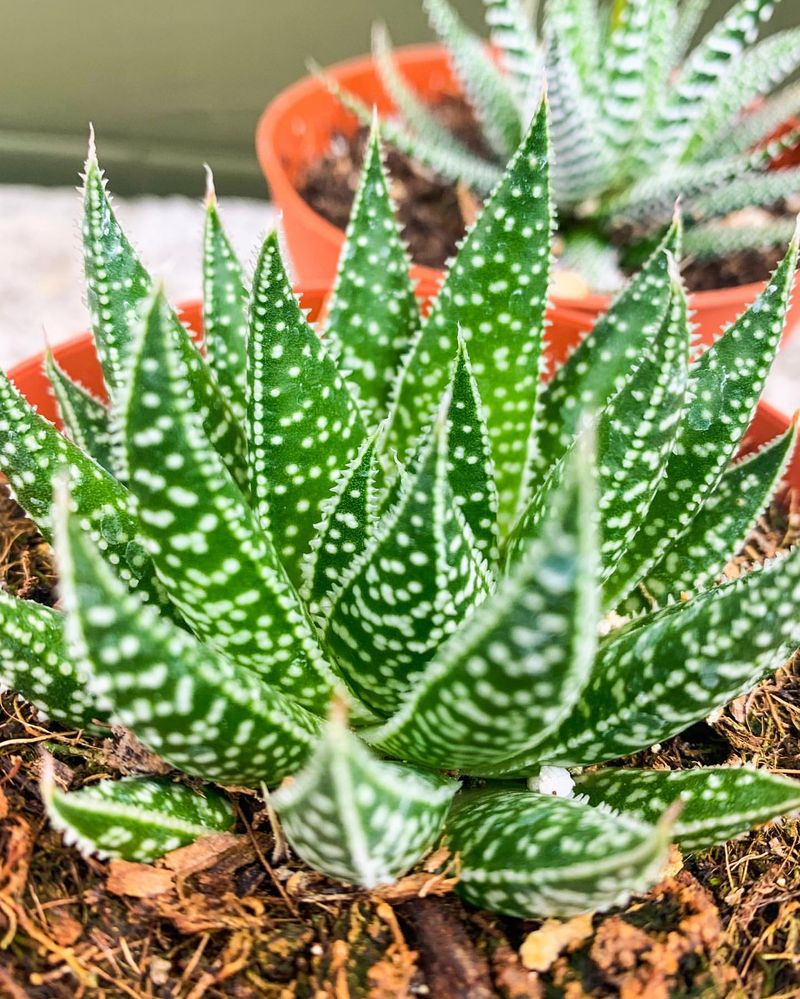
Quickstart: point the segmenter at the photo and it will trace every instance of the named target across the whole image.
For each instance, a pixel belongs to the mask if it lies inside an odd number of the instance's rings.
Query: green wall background
[[[199,194],[203,187],[202,162],[212,163],[220,191],[261,196],[265,190],[253,151],[253,127],[262,108],[280,89],[304,73],[307,55],[325,65],[367,50],[371,20],[385,19],[397,44],[430,38],[418,0],[0,0],[0,182],[72,184],[84,155],[88,121],[94,121],[103,161],[114,174],[115,191]],[[796,23],[798,0],[784,0],[775,25]],[[467,19],[479,25],[481,0],[454,0]],[[725,10],[732,0],[716,0],[716,11]]]

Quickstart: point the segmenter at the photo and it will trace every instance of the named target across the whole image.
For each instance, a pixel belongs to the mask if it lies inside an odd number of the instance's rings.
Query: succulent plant
[[[748,689],[799,646],[800,550],[720,586],[718,578],[770,499],[795,443],[794,427],[754,455],[734,463],[779,342],[798,255],[797,238],[756,303],[701,356],[690,356],[690,319],[678,269],[680,218],[607,313],[549,381],[542,362],[552,236],[547,110],[543,104],[426,314],[418,309],[391,204],[375,128],[339,271],[321,330],[311,326],[294,293],[274,234],[264,240],[249,290],[209,193],[204,261],[205,353],[199,350],[136,256],[114,217],[93,148],[85,169],[83,233],[92,325],[110,402],[94,400],[49,359],[66,435],[31,408],[5,376],[0,381],[0,462],[20,502],[56,547],[61,605],[53,610],[1,593],[3,682],[55,720],[98,730],[112,721],[177,770],[208,783],[268,789],[291,845],[312,866],[348,882],[371,887],[403,874],[440,840],[459,858],[459,892],[478,905],[519,916],[563,915],[612,905],[657,880],[671,840],[698,850],[800,806],[800,784],[756,769],[723,767],[674,773],[605,765],[674,735]],[[223,798],[163,776],[101,782],[70,794],[49,775],[42,788],[52,820],[80,845],[107,855],[143,860],[232,822]]]
[[[619,264],[636,267],[653,247],[678,195],[684,196],[685,252],[696,258],[714,258],[749,248],[768,249],[787,244],[794,224],[771,216],[740,217],[733,225],[726,217],[741,209],[770,206],[800,191],[800,169],[767,170],[778,151],[798,141],[797,131],[772,139],[777,129],[800,110],[800,88],[794,82],[777,89],[800,65],[800,26],[758,41],[760,29],[780,0],[738,0],[694,48],[690,48],[710,0],[546,0],[542,30],[537,29],[536,6],[521,0],[484,0],[485,18],[494,53],[464,24],[448,0],[422,0],[431,24],[449,53],[451,66],[480,128],[485,152],[477,152],[448,129],[410,86],[395,63],[387,30],[378,24],[373,33],[374,63],[397,112],[384,122],[384,135],[397,147],[447,180],[465,184],[483,197],[492,190],[532,118],[546,77],[552,116],[553,192],[559,210],[564,261],[600,291],[616,290],[623,280]],[[331,81],[330,87],[366,123],[372,110]]]

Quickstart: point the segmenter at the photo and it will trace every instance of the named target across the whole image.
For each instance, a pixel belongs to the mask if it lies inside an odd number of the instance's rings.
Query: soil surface
[[[678,996],[790,997],[800,987],[800,822],[786,819],[730,844],[683,860],[676,852],[661,884],[624,908],[604,915],[541,923],[496,917],[464,906],[453,892],[458,866],[441,853],[395,885],[370,893],[349,889],[310,871],[285,851],[260,797],[251,791],[232,794],[238,817],[235,832],[212,836],[149,865],[86,858],[63,842],[45,821],[37,786],[43,749],[53,754],[58,782],[73,789],[103,777],[165,769],[126,733],[112,730],[104,740],[43,723],[17,697],[0,695],[0,995],[12,999],[266,997],[270,999],[399,999],[421,995],[443,999],[618,997],[622,999],[667,999]],[[632,762],[662,768],[745,761],[800,775],[800,669],[796,662],[726,709],[713,726],[703,723]],[[0,487],[0,583],[16,594],[53,604],[55,583],[49,548]],[[793,543],[800,534],[800,515],[775,508],[725,574],[731,577]]]
[[[443,180],[387,143],[386,162],[391,180],[391,191],[412,259],[416,264],[442,269],[455,252],[458,244],[479,208],[479,203],[468,190]],[[368,129],[360,128],[354,133],[334,132],[327,155],[310,165],[298,179],[298,192],[314,210],[340,229],[346,229],[359,180]],[[723,259],[687,261],[683,272],[688,289],[693,292],[733,287],[766,280],[783,255],[783,247],[739,252]],[[431,110],[468,147],[481,154],[488,155],[470,107],[460,97],[446,97]],[[782,215],[779,205],[775,212]]]

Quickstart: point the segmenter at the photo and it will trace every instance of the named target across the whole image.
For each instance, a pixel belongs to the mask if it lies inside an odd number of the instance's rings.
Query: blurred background
[[[431,38],[418,0],[136,0],[135,4],[101,0],[2,0],[2,32],[0,36],[0,181],[63,185],[73,183],[84,152],[87,123],[93,120],[117,193],[197,193],[202,190],[202,161],[213,163],[220,190],[232,195],[263,196],[264,186],[253,152],[254,123],[265,104],[284,87],[304,74],[308,55],[324,65],[368,50],[370,21],[386,20],[396,45]],[[796,0],[784,0],[774,18],[773,30],[797,22]],[[474,26],[479,27],[481,0],[455,0],[455,5]],[[715,0],[708,15],[712,21],[730,6],[730,0]]]
[[[0,366],[5,367],[42,348],[44,332],[53,343],[85,327],[77,228],[79,202],[74,190],[85,154],[88,122],[95,124],[101,161],[110,177],[119,215],[150,269],[164,280],[175,301],[200,295],[200,199],[204,188],[203,161],[213,165],[225,219],[238,252],[250,263],[260,239],[274,220],[254,150],[254,126],[264,106],[284,87],[305,74],[309,55],[324,65],[368,51],[371,21],[386,20],[396,45],[431,39],[419,0],[136,0],[132,3],[95,0],[0,0]],[[796,0],[784,0],[769,30],[797,23]],[[481,26],[481,0],[456,0],[456,6],[474,27]],[[707,16],[711,22],[729,8],[731,0],[714,0]]]

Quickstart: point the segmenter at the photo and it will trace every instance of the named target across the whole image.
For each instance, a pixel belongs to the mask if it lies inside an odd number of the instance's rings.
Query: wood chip
[[[549,970],[562,952],[583,942],[592,934],[592,914],[584,914],[573,918],[565,922],[553,919],[546,920],[539,929],[528,934],[520,949],[520,956],[524,967],[528,970],[542,972]]]
[[[118,895],[139,898],[152,898],[170,891],[174,884],[172,872],[163,868],[159,868],[146,864],[134,863],[119,859],[112,859],[109,864],[109,874],[107,880],[107,890],[111,893]]]

